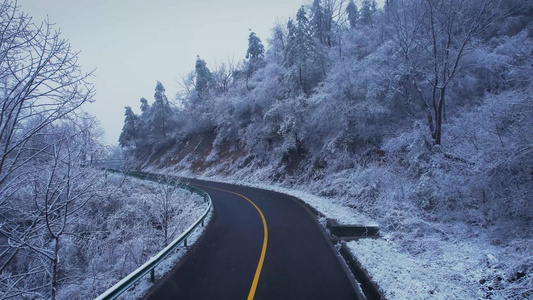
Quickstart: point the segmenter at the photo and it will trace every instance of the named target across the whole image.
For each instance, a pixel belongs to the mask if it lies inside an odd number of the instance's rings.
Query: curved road
[[[171,299],[307,299],[358,299],[355,289],[355,282],[347,272],[338,255],[315,219],[304,206],[289,196],[263,190],[226,184],[195,180],[189,180],[191,185],[197,186],[210,194],[214,208],[213,217],[202,237],[194,244],[186,255],[171,272],[157,282],[145,298],[150,300]]]

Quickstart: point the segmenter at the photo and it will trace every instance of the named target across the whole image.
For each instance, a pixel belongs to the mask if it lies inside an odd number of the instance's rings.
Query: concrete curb
[[[346,245],[346,241],[356,240],[364,238],[379,238],[379,226],[349,225],[342,225],[333,219],[327,219],[326,226],[321,226],[326,237],[329,237],[333,244],[341,246],[337,248],[341,258],[358,285],[363,295],[360,295],[361,298],[369,300],[387,300],[379,288],[370,278],[367,271],[363,268],[361,264],[352,254]],[[309,210],[309,212],[319,218],[326,217],[313,207],[304,201],[296,197],[290,196]]]

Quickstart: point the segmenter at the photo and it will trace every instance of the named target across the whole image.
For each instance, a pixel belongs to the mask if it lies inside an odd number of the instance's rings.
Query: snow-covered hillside
[[[342,219],[352,215],[351,224],[372,220],[379,223],[386,240],[350,244],[368,264],[369,271],[391,299],[412,299],[397,289],[420,282],[419,297],[456,299],[473,298],[501,298],[520,299],[533,297],[533,226],[533,115],[531,75],[533,71],[533,5],[523,1],[424,1],[404,0],[386,1],[384,8],[377,8],[372,1],[316,1],[302,7],[287,23],[276,25],[266,48],[256,34],[250,34],[247,58],[241,65],[209,70],[205,61],[198,57],[195,70],[182,82],[186,92],[177,95],[176,106],[165,97],[163,84],[157,83],[154,104],[142,98],[140,116],[128,109],[120,142],[124,150],[132,159],[131,168],[151,168],[256,183],[266,183],[291,189],[299,189],[323,198],[317,206],[328,210],[330,203],[349,212],[327,217]],[[371,249],[381,246],[399,251],[381,262]],[[407,262],[398,266],[387,266],[397,258]],[[382,271],[388,269],[393,273],[394,282]],[[412,272],[418,275],[399,276]]]

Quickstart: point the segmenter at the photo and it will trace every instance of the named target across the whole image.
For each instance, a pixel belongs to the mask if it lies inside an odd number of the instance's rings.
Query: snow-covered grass
[[[421,240],[412,240],[413,244],[426,248],[415,256],[398,247],[396,243],[382,239],[364,239],[347,243],[352,253],[363,265],[372,279],[379,284],[381,290],[387,299],[507,299],[521,288],[525,293],[529,288],[529,293],[515,299],[526,299],[531,296],[531,286],[527,287],[532,278],[517,278],[527,263],[531,263],[531,245],[527,246],[526,252],[509,250],[503,247],[497,247],[486,242],[483,237],[466,240],[447,241],[440,239],[431,240],[428,236]],[[515,271],[509,273],[509,263]],[[515,245],[520,248],[526,245]]]

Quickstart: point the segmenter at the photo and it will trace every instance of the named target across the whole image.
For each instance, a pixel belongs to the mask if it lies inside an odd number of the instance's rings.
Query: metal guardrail
[[[187,247],[187,239],[192,232],[200,225],[204,226],[204,221],[211,208],[212,204],[210,196],[204,191],[195,187],[172,180],[163,180],[155,175],[147,173],[138,173],[134,172],[125,174],[142,179],[161,182],[162,181],[168,184],[176,185],[182,188],[189,190],[190,192],[198,194],[204,198],[204,202],[208,202],[208,207],[199,219],[182,234],[161,251],[151,258],[145,263],[95,299],[96,300],[102,300],[115,299],[131,287],[144,276],[150,272],[150,279],[152,283],[155,281],[155,267],[174,251],[183,242],[185,247]],[[118,171],[109,169],[113,172],[120,172]]]

